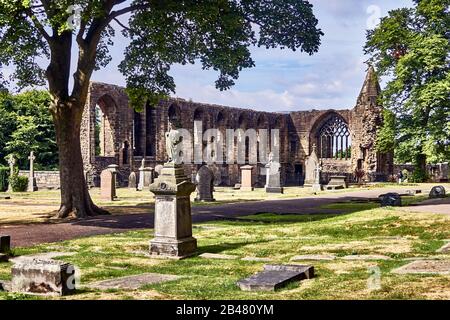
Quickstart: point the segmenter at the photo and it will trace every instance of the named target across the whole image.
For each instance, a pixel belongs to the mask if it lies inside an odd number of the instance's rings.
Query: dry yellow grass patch
[[[377,266],[376,262],[370,261],[338,261],[334,262],[330,262],[323,265],[322,268],[325,268],[330,270],[339,275],[340,274],[349,274],[359,269],[360,270],[365,269],[363,270],[368,270],[369,268]]]

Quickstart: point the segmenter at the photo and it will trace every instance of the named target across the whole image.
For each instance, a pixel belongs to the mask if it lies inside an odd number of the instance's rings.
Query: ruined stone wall
[[[102,83],[91,83],[88,101],[83,117],[82,130],[82,148],[85,170],[96,176],[110,164],[118,164],[120,168],[118,178],[121,185],[125,185],[129,174],[132,170],[137,172],[143,158],[146,166],[154,167],[165,162],[167,158],[165,150],[165,134],[168,130],[168,121],[171,117],[179,120],[179,125],[194,135],[194,120],[202,121],[204,131],[211,128],[220,130],[225,138],[225,129],[280,129],[280,149],[281,177],[284,185],[303,185],[306,156],[311,154],[312,146],[317,143],[318,131],[330,117],[337,117],[346,123],[351,134],[351,157],[347,159],[323,159],[323,179],[325,184],[331,175],[346,175],[351,183],[354,179],[354,172],[358,167],[366,173],[365,181],[384,180],[393,170],[392,155],[383,155],[376,152],[375,145],[377,132],[382,123],[381,110],[376,101],[380,91],[373,68],[370,68],[355,108],[348,110],[318,110],[283,113],[262,112],[253,110],[198,103],[174,98],[160,101],[157,105],[143,105],[143,112],[137,113],[129,105],[128,98],[123,88]],[[240,164],[219,164],[210,166],[215,176],[216,185],[233,185],[240,182]],[[95,109],[97,104],[104,115],[102,122],[102,136],[100,141],[104,155],[95,155]],[[253,169],[254,181],[260,186],[264,185],[265,177],[260,175],[260,171],[265,165],[261,162]],[[201,165],[188,164],[185,168],[188,175],[195,174]]]

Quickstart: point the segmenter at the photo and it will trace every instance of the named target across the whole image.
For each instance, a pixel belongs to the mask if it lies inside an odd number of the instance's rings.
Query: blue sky
[[[373,26],[379,16],[385,16],[390,9],[412,6],[411,0],[309,0],[314,6],[315,14],[319,21],[319,26],[325,34],[319,52],[313,56],[292,51],[260,48],[252,48],[252,54],[257,66],[243,71],[235,87],[225,92],[221,92],[215,89],[214,85],[217,75],[215,71],[203,71],[199,65],[180,66],[174,65],[170,74],[175,78],[177,89],[175,96],[199,102],[270,111],[289,111],[315,109],[341,109],[350,108],[354,106],[365,76],[366,66],[362,48],[365,42],[366,29]],[[122,85],[126,82],[116,67],[121,62],[127,42],[120,32],[116,32],[115,45],[110,49],[113,59],[107,68],[94,73],[92,80]],[[126,23],[127,17],[121,17],[122,22]],[[118,29],[118,25],[113,26]]]

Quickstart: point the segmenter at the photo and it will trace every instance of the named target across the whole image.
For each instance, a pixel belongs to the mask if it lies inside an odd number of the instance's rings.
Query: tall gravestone
[[[10,168],[10,175],[8,176],[12,177],[14,174],[14,167],[16,163],[16,159],[15,159],[14,155],[11,154],[6,157],[8,158],[6,158]],[[7,192],[13,192],[13,189],[11,184],[9,181],[8,185],[8,189]]]
[[[152,256],[181,259],[189,256],[196,252],[197,244],[196,239],[192,237],[192,225],[190,195],[195,190],[195,186],[185,174],[183,166],[177,163],[178,161],[179,153],[175,151],[177,147],[182,141],[181,134],[170,123],[170,130],[166,135],[166,147],[169,160],[163,167],[159,176],[150,187],[150,191],[155,195],[155,211],[154,238],[150,243],[150,252]]]
[[[284,189],[281,187],[280,178],[280,170],[281,166],[279,162],[274,160],[274,158],[273,153],[270,153],[269,158],[269,163],[265,166],[266,170],[266,180],[265,189],[267,193],[283,193]]]
[[[138,191],[141,191],[148,187],[152,184],[153,180],[153,173],[154,169],[153,168],[145,167],[145,159],[143,159],[141,165],[139,169],[139,178]]]
[[[135,172],[131,172],[128,179],[128,188],[131,190],[136,190],[137,188],[137,184],[136,180],[137,180],[136,174]]]
[[[206,166],[202,166],[198,172],[196,176],[197,190],[197,196],[195,201],[208,202],[214,202],[215,200],[213,196],[214,184],[214,175],[212,171]]]
[[[317,155],[316,147],[315,143],[312,147],[312,151],[310,156],[306,158],[305,165],[305,186],[311,186],[315,184],[316,184],[316,170],[318,165],[320,164],[318,156]]]
[[[318,162],[314,171],[314,182],[312,186],[313,192],[318,192],[323,190],[323,187],[320,182],[321,178],[321,174],[322,168]]]
[[[101,171],[100,180],[100,195],[102,200],[108,201],[112,201],[114,200],[115,192],[115,183],[113,175],[113,173],[108,169]]]
[[[254,190],[253,185],[253,177],[252,173],[253,167],[249,165],[241,167],[241,189],[239,190],[246,191],[252,191]]]
[[[112,173],[113,177],[113,190],[112,188],[113,195],[113,199],[116,199],[117,197],[117,193],[118,181],[117,177],[119,166],[114,164],[112,165],[110,165],[106,168]]]
[[[36,180],[34,173],[34,161],[36,158],[33,151],[32,152],[31,150],[30,155],[28,158],[30,161],[29,176],[27,192],[34,192],[38,190]]]

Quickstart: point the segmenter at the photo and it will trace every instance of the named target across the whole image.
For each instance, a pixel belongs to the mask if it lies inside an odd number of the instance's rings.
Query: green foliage
[[[449,39],[450,21],[449,8],[450,0],[416,1],[413,9],[400,9],[391,11],[388,16],[383,18],[380,25],[374,30],[368,31],[365,52],[371,55],[371,60],[377,67],[381,75],[391,76],[383,93],[382,102],[395,116],[395,120],[389,115],[385,114],[387,122],[382,130],[377,146],[382,150],[394,146],[388,141],[395,136],[396,162],[415,162],[417,166],[423,167],[426,162],[449,161],[450,155],[450,45]],[[422,173],[417,173],[417,178],[424,177]]]
[[[395,147],[395,130],[396,122],[394,113],[387,109],[383,109],[383,125],[378,132],[376,144],[377,151],[383,153],[388,153],[394,151]]]
[[[51,169],[56,167],[58,162],[56,141],[55,136],[55,130],[49,110],[50,100],[50,96],[47,91],[38,91],[34,90],[15,95],[7,94],[0,95],[0,116],[2,120],[0,124],[0,161],[4,163],[4,159],[7,154],[12,153],[16,155],[19,167],[27,167],[28,163],[28,156],[31,151],[36,151],[36,163],[43,169]]]
[[[0,2],[0,65],[14,65],[16,70],[13,76],[18,80],[20,88],[31,84],[41,84],[45,76],[44,71],[35,62],[35,57],[49,57],[55,53],[56,48],[48,44],[52,42],[50,30],[53,30],[53,37],[64,37],[71,33],[79,33],[71,27],[74,11],[71,6],[76,6],[80,9],[82,30],[80,34],[77,42],[80,46],[88,44],[96,46],[95,70],[105,66],[111,61],[109,50],[115,30],[109,25],[111,21],[125,13],[131,13],[129,28],[123,29],[123,34],[131,40],[120,69],[126,76],[128,85],[133,94],[129,94],[138,107],[137,98],[162,96],[175,90],[174,80],[168,73],[172,64],[178,63],[183,64],[201,62],[204,68],[218,71],[219,75],[216,85],[220,90],[231,88],[242,69],[255,66],[248,47],[255,45],[268,48],[280,47],[312,54],[318,51],[322,31],[317,28],[318,21],[314,15],[312,6],[307,0],[236,0],[214,1],[172,0],[161,1],[133,0],[126,8],[115,8],[124,1],[101,1],[71,0],[50,1],[42,8],[36,8],[31,1],[12,0]],[[256,33],[252,25],[257,25],[259,29]]]
[[[9,179],[13,192],[23,192],[27,191],[28,183],[29,179],[25,176],[20,176],[17,172],[13,174]]]
[[[424,170],[418,166],[416,166],[415,169],[410,178],[408,181],[414,183],[419,183],[428,181],[429,177],[426,170]]]
[[[8,188],[9,169],[8,167],[0,167],[0,192],[5,192]]]

